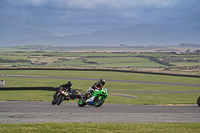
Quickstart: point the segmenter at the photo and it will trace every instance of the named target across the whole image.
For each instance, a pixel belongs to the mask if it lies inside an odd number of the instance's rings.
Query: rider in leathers
[[[60,88],[61,86],[63,91],[63,88],[66,92],[71,93],[71,89],[72,83],[71,81],[68,81],[67,84],[59,85],[59,89],[56,91],[56,95],[57,97],[59,90],[60,92]],[[71,99],[70,98],[68,94],[68,99],[67,100]]]
[[[99,89],[105,85],[105,80],[103,79],[101,79],[92,86],[91,87],[92,90],[90,90],[90,93],[94,92],[96,89]],[[91,102],[94,100],[95,96],[93,96],[85,101],[88,102],[86,103]]]

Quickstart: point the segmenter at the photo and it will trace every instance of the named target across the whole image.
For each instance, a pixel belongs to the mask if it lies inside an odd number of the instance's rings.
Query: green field
[[[132,57],[111,57],[106,58],[87,58],[87,60],[92,62],[96,62],[99,64],[86,64],[83,66],[88,66],[109,67],[134,67],[136,68],[141,67],[145,68],[160,67],[164,67],[164,65],[159,64],[155,62],[153,62],[146,58]]]
[[[4,53],[0,53],[1,58],[5,61],[3,62],[2,63],[0,59],[0,65],[8,65],[13,66],[11,65],[22,66],[50,66],[73,66],[94,67],[134,67],[138,68],[141,67],[145,68],[160,67],[165,67],[165,65],[159,64],[155,62],[153,62],[146,58],[134,57],[140,55],[141,54],[134,54],[132,53],[128,54],[120,53],[122,54],[110,53],[6,53],[2,52]],[[32,65],[31,63],[11,62],[14,60],[26,60],[32,62]],[[60,58],[67,59],[72,59],[74,60],[65,61],[61,61],[57,60]],[[92,64],[88,62],[96,62],[99,64]],[[87,60],[87,62],[84,62],[83,58]],[[86,57],[91,57],[89,58],[84,58]]]
[[[125,92],[108,92],[110,94],[106,100],[106,103],[119,103],[139,105],[156,104],[196,104],[196,101],[200,93],[151,93],[151,91],[159,91],[163,92],[178,91],[194,91],[199,90],[199,87],[177,86],[168,85],[150,84],[133,83],[119,82],[115,82],[107,81],[105,86],[108,90],[120,90]],[[189,77],[171,76],[147,74],[129,73],[116,72],[94,71],[73,71],[67,70],[69,71],[57,70],[18,70],[0,70],[1,74],[8,75],[22,75],[45,76],[53,77],[84,78],[92,78],[97,79],[101,78],[108,79],[114,79],[121,80],[119,79],[128,80],[149,81],[166,82],[183,83],[187,83],[200,84],[199,78]],[[61,79],[29,78],[5,77],[1,77],[1,80],[6,80],[6,87],[56,87],[61,84],[65,83],[69,80]],[[1,95],[0,100],[28,100],[51,101],[52,99],[53,91],[44,91],[11,91],[15,93],[10,93],[10,91],[1,91]],[[70,79],[73,83],[72,87],[75,89],[88,90],[89,86],[93,85],[95,81],[85,80],[78,80]],[[123,97],[123,95],[133,95],[139,98],[133,98]],[[149,91],[144,93],[128,92],[126,91]],[[114,96],[114,94],[119,94],[122,96]],[[78,102],[75,100],[70,100],[70,102]]]
[[[18,67],[45,67],[43,66],[52,67],[76,67],[95,68],[99,67],[106,68],[118,68],[141,69],[148,69],[167,68],[172,65],[177,66],[195,66],[200,65],[200,55],[191,55],[193,54],[187,55],[172,55],[168,53],[162,52],[137,53],[125,52],[109,52],[111,53],[103,52],[64,52],[60,51],[60,52],[56,51],[56,47],[53,52],[52,50],[51,52],[47,51],[46,52],[42,51],[37,51],[37,48],[33,48],[34,51],[25,52],[21,51],[15,52],[0,52],[0,67],[5,67],[5,66],[9,67],[13,66]],[[176,61],[175,62],[172,60],[178,58],[185,58],[187,62],[181,61],[182,62]],[[168,58],[173,61],[166,62],[161,60],[164,58]],[[32,47],[21,47],[21,49],[26,49]],[[45,48],[51,48],[46,46]],[[192,60],[193,62],[190,61]]]
[[[33,70],[0,70],[0,73],[6,75],[24,75],[41,76],[58,77],[62,77],[81,78],[92,78],[97,79],[101,78],[108,79],[129,80],[148,81],[150,81],[167,82],[182,83],[187,83],[196,84],[200,84],[199,79],[198,77],[192,77],[178,76],[162,75],[150,74],[132,73],[119,72],[105,71],[87,71],[81,70],[79,71],[73,70]]]

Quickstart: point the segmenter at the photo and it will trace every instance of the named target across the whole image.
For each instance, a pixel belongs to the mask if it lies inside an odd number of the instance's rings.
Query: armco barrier
[[[0,89],[1,90],[44,90],[55,91],[59,88],[49,87],[3,87],[1,88]]]
[[[1,86],[0,91],[5,90],[44,90],[51,91],[55,91],[53,94],[52,92],[52,97],[54,93],[55,93],[58,88],[52,87],[2,87]],[[76,89],[72,89],[71,92],[73,94],[70,95],[70,99],[79,99],[80,97],[80,95],[78,95],[78,90]]]

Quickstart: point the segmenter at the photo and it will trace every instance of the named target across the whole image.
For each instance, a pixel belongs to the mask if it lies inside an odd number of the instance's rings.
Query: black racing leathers
[[[67,84],[63,84],[62,86],[61,84],[59,88],[56,93],[57,95],[61,88],[63,89],[61,90],[64,90],[69,93],[71,92],[71,85]]]
[[[103,87],[99,82],[100,81],[97,82],[92,86],[91,87],[93,90]]]

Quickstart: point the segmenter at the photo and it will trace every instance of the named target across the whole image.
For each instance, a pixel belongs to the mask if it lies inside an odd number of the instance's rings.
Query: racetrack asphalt
[[[78,107],[78,103],[70,103],[64,102],[60,105],[53,105],[49,102],[39,102],[17,101],[0,101],[0,123],[33,123],[54,122],[65,123],[78,122],[82,123],[83,122],[107,123],[178,123],[200,123],[200,108],[196,105],[159,105],[161,106],[155,105],[141,105],[119,104],[113,104],[105,103],[100,107],[89,106],[87,105],[84,107]]]

